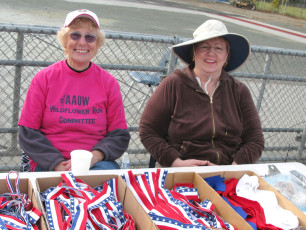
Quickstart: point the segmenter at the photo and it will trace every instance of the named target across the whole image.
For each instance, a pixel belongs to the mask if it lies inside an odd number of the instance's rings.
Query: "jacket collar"
[[[190,66],[188,66],[181,70],[177,70],[181,73],[178,73],[179,76],[184,83],[190,87],[198,90],[202,90],[202,89],[199,85],[194,74],[193,73],[190,68]],[[228,73],[224,70],[223,69],[220,78],[220,84],[228,80]]]

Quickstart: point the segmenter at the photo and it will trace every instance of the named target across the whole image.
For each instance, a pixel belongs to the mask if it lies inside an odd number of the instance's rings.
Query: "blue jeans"
[[[120,167],[116,161],[100,161],[98,162],[91,167],[90,170],[101,170],[116,169],[120,169]]]
[[[120,169],[120,167],[116,161],[100,161],[98,162],[91,167],[90,170],[103,170],[116,169]],[[37,165],[34,171],[34,172],[38,172],[49,171],[47,170],[46,170],[38,166]]]

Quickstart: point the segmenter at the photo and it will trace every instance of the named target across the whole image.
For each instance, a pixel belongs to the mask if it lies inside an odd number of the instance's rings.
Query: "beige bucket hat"
[[[230,47],[230,58],[227,65],[224,69],[228,72],[236,70],[240,67],[246,62],[249,57],[251,51],[250,44],[247,38],[241,35],[233,33],[229,33],[226,27],[221,21],[212,19],[206,21],[195,30],[193,34],[194,39],[175,45],[171,47],[172,52],[183,62],[187,64],[193,64],[193,45],[199,42],[218,37],[222,37],[226,39],[229,43]]]

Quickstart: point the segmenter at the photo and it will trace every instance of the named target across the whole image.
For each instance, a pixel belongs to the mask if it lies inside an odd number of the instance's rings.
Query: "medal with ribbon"
[[[19,189],[19,183],[20,179],[19,176],[19,172],[12,171],[8,173],[6,178],[6,182],[9,192],[0,195],[0,229],[3,230],[13,229],[14,230],[38,230],[37,222],[42,215],[41,211],[33,206],[32,202],[26,194],[22,194]],[[11,174],[16,174],[17,176],[15,180],[15,185],[16,191],[14,188],[10,178]]]
[[[128,171],[122,176],[138,201],[149,215],[159,229],[199,229],[203,230],[206,229],[219,229],[234,230],[235,228],[214,212],[214,205],[207,199],[202,202],[200,201],[197,189],[193,187],[192,183],[174,185],[173,189],[169,190],[164,187],[165,181],[167,174],[167,170],[158,168],[155,172],[146,172],[138,176],[133,174],[132,171]]]
[[[118,182],[117,178],[113,178],[94,188],[92,188],[81,180],[74,177],[70,171],[61,175],[63,181],[56,187],[52,187],[41,193],[42,200],[45,204],[46,212],[51,230],[62,230],[75,229],[75,230],[92,229],[115,230],[113,229],[131,230],[135,230],[135,223],[132,217],[124,211],[121,203],[118,198]]]

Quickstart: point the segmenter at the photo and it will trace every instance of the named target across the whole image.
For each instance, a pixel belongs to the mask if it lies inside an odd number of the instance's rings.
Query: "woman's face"
[[[97,40],[93,41],[94,42],[89,42],[85,40],[85,35],[92,35],[92,34],[96,36],[95,32],[89,24],[84,22],[79,24],[79,26],[74,28],[70,28],[70,29],[68,33],[67,46],[67,56],[68,64],[73,68],[77,70],[83,70],[87,68],[92,58],[96,55],[97,51]],[[80,39],[74,40],[69,34],[77,32],[81,34],[82,35]]]
[[[214,38],[202,42],[197,44],[196,44],[194,52],[195,66],[194,70],[199,73],[206,73],[210,75],[215,75],[220,76],[222,69],[225,64],[227,60],[228,52],[228,47],[227,42],[225,39],[221,38]]]

